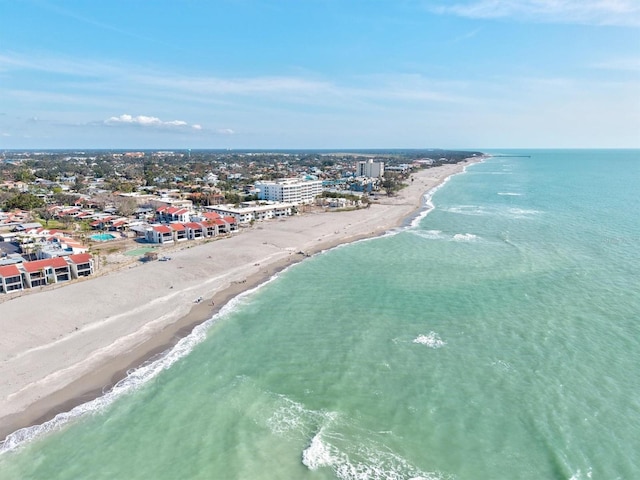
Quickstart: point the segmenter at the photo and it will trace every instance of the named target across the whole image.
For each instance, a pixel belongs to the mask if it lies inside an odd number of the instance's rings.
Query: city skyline
[[[308,2],[235,0],[212,2],[184,1],[127,2],[114,1],[107,3],[0,0],[0,14],[4,20],[0,38],[0,148],[148,148],[275,149],[442,148],[640,148],[640,5],[633,0],[409,1],[356,1],[312,0]]]

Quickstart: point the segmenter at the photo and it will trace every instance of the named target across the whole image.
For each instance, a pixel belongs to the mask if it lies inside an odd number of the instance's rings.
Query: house
[[[20,265],[22,269],[23,281],[26,286],[30,288],[38,286],[43,286],[52,283],[57,283],[63,281],[67,281],[71,279],[71,272],[70,267],[66,260],[62,257],[54,257],[56,258],[26,262]]]
[[[187,232],[187,228],[182,224],[177,222],[173,222],[168,225],[174,233],[174,240],[177,242],[188,240]]]
[[[217,226],[217,230],[219,234],[228,234],[234,232],[238,230],[238,223],[234,217],[227,216],[222,218],[213,220],[213,221]]]
[[[22,276],[20,271],[16,265],[7,265],[5,266],[0,266],[0,293],[8,293],[19,290],[23,290],[24,286],[23,285]]]
[[[82,254],[77,254],[66,257],[67,263],[69,264],[71,272],[73,278],[78,278],[88,276],[94,273],[94,267],[93,260],[90,254],[86,253],[80,253]]]
[[[201,223],[195,222],[188,222],[184,224],[187,230],[187,237],[190,239],[197,239],[206,237],[207,230],[205,226]]]
[[[161,243],[159,244],[171,243],[174,241],[173,236],[173,230],[169,226],[165,225],[152,225],[146,229],[145,234],[145,238],[148,242],[153,243]]]
[[[191,212],[189,209],[181,207],[169,206],[165,207],[161,207],[156,210],[157,219],[161,222],[187,222],[190,220]]]
[[[205,230],[205,236],[208,237],[214,237],[218,235],[219,233],[218,229],[218,225],[215,220],[216,219],[209,219],[202,222],[201,223],[203,226]]]

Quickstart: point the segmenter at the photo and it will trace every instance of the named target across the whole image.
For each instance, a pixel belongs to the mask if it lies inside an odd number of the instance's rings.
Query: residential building
[[[285,203],[289,203],[294,205],[306,203],[312,203],[316,197],[322,193],[322,180],[304,180],[296,178],[289,178],[287,179],[281,179],[274,182],[257,182],[255,185],[258,192],[258,198],[262,200]]]
[[[238,207],[230,205],[222,205],[203,207],[206,209],[219,215],[234,218],[239,225],[246,225],[253,221],[259,221],[268,219],[284,217],[292,215],[293,204],[289,203],[270,202],[268,203],[244,202]]]
[[[16,265],[8,265],[4,266],[0,266],[0,293],[8,293],[20,290],[24,289],[21,272]]]
[[[88,276],[94,274],[94,267],[93,260],[90,254],[86,253],[71,255],[66,258],[71,270],[72,278],[78,278]]]
[[[362,161],[358,162],[357,169],[357,176],[366,177],[378,178],[384,176],[384,162],[374,162],[372,158],[367,161]]]
[[[163,222],[189,222],[192,212],[189,208],[170,206],[166,207],[161,207],[156,210],[158,221]]]
[[[173,222],[168,225],[173,232],[173,237],[176,242],[180,242],[183,241],[188,240],[187,229],[183,224],[177,222]]]
[[[43,286],[52,283],[57,283],[63,281],[67,281],[71,279],[71,272],[68,262],[62,257],[56,257],[54,258],[27,262],[19,264],[22,270],[24,285],[31,288],[38,286]]]
[[[148,242],[153,243],[165,244],[168,243],[173,243],[173,230],[169,226],[165,225],[152,225],[146,229],[145,238]]]

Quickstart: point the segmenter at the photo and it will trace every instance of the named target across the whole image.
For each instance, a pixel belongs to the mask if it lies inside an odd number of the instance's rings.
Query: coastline
[[[419,211],[425,208],[423,197],[453,175],[462,172],[466,166],[483,160],[475,157],[456,164],[432,168],[412,174],[413,181],[394,197],[386,198],[366,209],[343,212],[312,213],[281,220],[273,220],[257,224],[233,237],[196,246],[187,246],[172,254],[173,260],[131,267],[64,288],[27,295],[0,304],[0,325],[6,333],[0,344],[0,440],[22,428],[43,423],[64,412],[101,396],[126,376],[128,371],[158,357],[240,294],[262,284],[279,272],[309,256],[339,245],[377,236],[415,221]],[[193,303],[200,296],[203,302]]]

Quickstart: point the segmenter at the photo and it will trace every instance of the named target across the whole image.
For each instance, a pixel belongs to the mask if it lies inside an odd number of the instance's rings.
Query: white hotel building
[[[357,176],[364,177],[375,178],[384,177],[384,162],[374,162],[372,158],[367,161],[362,161],[358,162],[357,171]]]
[[[294,204],[312,203],[318,195],[322,193],[323,189],[321,180],[304,180],[296,178],[290,178],[288,179],[281,179],[274,182],[256,182],[255,187],[259,190],[258,197],[261,200],[280,202]]]

